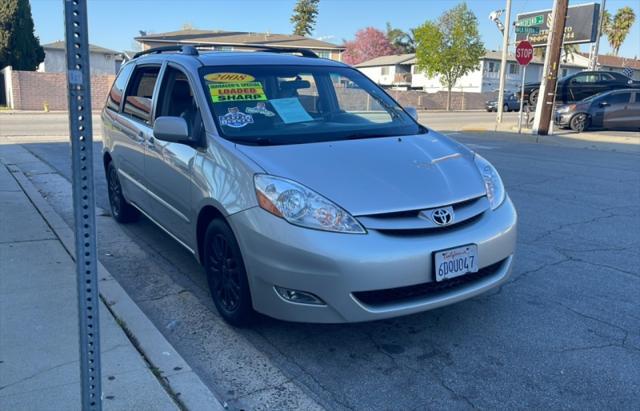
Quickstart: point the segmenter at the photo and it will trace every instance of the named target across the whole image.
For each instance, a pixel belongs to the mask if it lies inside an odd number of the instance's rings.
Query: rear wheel
[[[126,201],[122,192],[122,187],[119,180],[117,169],[111,161],[107,167],[107,181],[109,202],[112,216],[118,223],[125,223],[132,222],[138,219],[140,214],[138,210]]]
[[[590,122],[588,115],[584,113],[578,113],[572,117],[570,121],[570,125],[571,129],[575,131],[580,132],[587,130],[588,127]]]
[[[210,223],[205,234],[204,251],[204,264],[208,282],[213,301],[218,311],[225,321],[235,326],[242,326],[250,324],[255,317],[255,312],[252,307],[252,301],[246,272],[239,246],[231,229],[224,221],[217,219]]]
[[[508,112],[510,111],[509,108],[508,104],[505,104],[503,107],[503,112]]]

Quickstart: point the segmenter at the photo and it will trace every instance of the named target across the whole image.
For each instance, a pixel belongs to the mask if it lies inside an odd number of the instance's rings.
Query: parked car
[[[237,326],[250,323],[256,311],[279,319],[306,322],[338,323],[374,320],[420,312],[464,300],[498,286],[510,276],[516,240],[517,214],[495,166],[463,145],[417,123],[415,110],[406,110],[366,76],[346,64],[319,58],[305,50],[268,49],[254,52],[198,52],[197,48],[172,46],[144,51],[121,68],[101,114],[103,123],[103,155],[111,212],[116,221],[127,224],[143,213],[202,263],[215,306],[226,321]],[[345,82],[355,86],[346,91]]]
[[[513,94],[509,94],[504,96],[503,103],[503,112],[516,111],[520,111],[520,101],[517,95]],[[493,100],[487,100],[485,105],[487,112],[497,112],[498,103],[497,99]]]
[[[556,103],[569,103],[579,101],[595,94],[614,89],[629,88],[640,87],[640,82],[631,79],[620,73],[609,71],[584,71],[558,79],[555,99]],[[541,84],[538,82],[525,84],[523,98],[532,105],[536,104]]]
[[[580,132],[592,128],[600,128],[630,130],[640,130],[640,88],[615,90],[600,93],[573,104],[564,105],[556,109],[555,118],[555,124],[563,128],[569,128]]]

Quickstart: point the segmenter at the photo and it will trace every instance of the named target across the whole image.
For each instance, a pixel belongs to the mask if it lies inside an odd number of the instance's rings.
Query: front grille
[[[421,299],[427,297],[434,297],[445,292],[457,289],[477,282],[496,273],[502,266],[505,260],[503,260],[481,269],[477,272],[446,280],[439,282],[431,282],[402,287],[368,291],[354,292],[353,296],[364,304],[371,306],[381,306],[394,303],[401,303]]]
[[[385,213],[365,215],[361,215],[356,217],[365,228],[391,235],[398,235],[425,234],[427,230],[430,234],[436,231],[448,230],[457,228],[462,225],[470,223],[482,216],[490,207],[487,197],[485,195],[450,204],[448,206],[452,207],[454,214],[454,219],[452,223],[446,226],[439,226],[428,217],[421,215],[421,212],[429,212],[434,209],[419,209]]]

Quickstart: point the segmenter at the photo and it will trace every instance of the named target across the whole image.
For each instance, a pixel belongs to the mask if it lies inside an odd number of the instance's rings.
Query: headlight
[[[254,181],[258,202],[261,208],[295,225],[320,230],[345,233],[366,234],[366,231],[355,218],[346,211],[332,202],[302,185],[287,179],[261,174],[255,174]]]
[[[496,169],[484,158],[476,153],[474,160],[483,178],[488,198],[492,209],[495,209],[501,205],[505,199],[505,191],[503,183]]]
[[[576,106],[575,104],[571,104],[573,105],[569,105],[563,106],[561,107],[556,110],[557,113],[565,113],[574,110]]]

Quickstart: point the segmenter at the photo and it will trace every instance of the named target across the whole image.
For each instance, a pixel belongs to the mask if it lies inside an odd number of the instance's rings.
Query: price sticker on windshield
[[[225,102],[258,101],[263,101],[268,100],[260,82],[242,82],[240,83],[211,83],[208,85],[212,102],[216,103]]]

